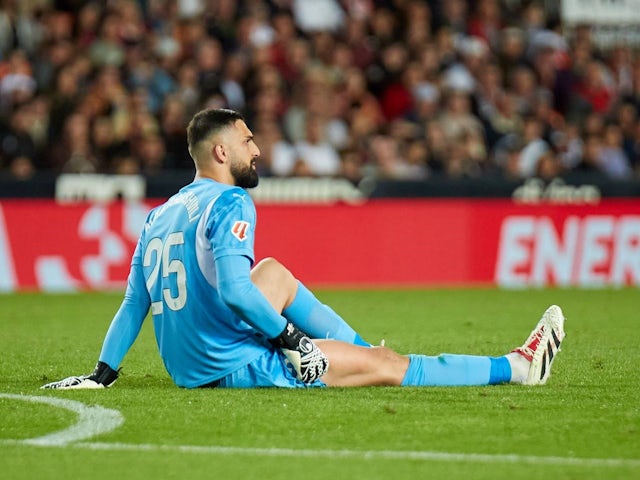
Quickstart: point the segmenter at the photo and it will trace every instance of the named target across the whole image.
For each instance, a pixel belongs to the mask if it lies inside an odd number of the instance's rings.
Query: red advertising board
[[[640,200],[603,200],[597,205],[520,205],[508,200],[375,200],[359,205],[258,205],[256,259],[273,256],[289,267],[301,280],[310,285],[352,286],[469,285],[479,284],[518,287],[555,285],[596,287],[640,284]],[[125,284],[130,258],[148,209],[159,202],[65,205],[43,200],[11,200],[0,202],[0,290],[9,291],[24,289],[59,290],[122,288]]]

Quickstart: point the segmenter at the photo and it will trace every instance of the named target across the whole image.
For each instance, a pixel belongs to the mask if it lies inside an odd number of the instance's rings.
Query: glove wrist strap
[[[292,350],[298,350],[301,340],[307,336],[290,322],[288,322],[283,330],[279,336],[269,340],[271,344],[278,348],[286,348]]]
[[[110,386],[114,382],[115,382],[119,375],[119,371],[112,369],[109,365],[104,362],[98,361],[95,368],[93,373],[88,377],[97,383],[102,384],[105,386]]]

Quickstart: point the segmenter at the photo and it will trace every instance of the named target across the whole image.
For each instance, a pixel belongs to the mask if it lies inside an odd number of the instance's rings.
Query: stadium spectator
[[[412,109],[404,115],[404,119],[414,124],[418,128],[422,128],[430,121],[436,118],[439,112],[440,100],[440,93],[438,88],[431,83],[426,81],[420,81],[413,87],[411,92],[412,100]]]
[[[629,94],[624,98],[633,104],[636,110],[636,112],[640,112],[640,61],[636,55],[635,63],[633,69],[633,88],[630,94]]]
[[[449,28],[454,32],[461,34],[467,33],[469,7],[469,3],[464,0],[448,0],[450,1],[435,2],[436,4],[435,26],[438,28],[445,26]]]
[[[634,161],[636,155],[634,138],[635,136],[635,128],[638,122],[638,113],[631,103],[624,101],[617,106],[613,115],[612,116],[612,122],[620,128],[623,139],[623,149],[630,162]]]
[[[266,175],[287,176],[291,174],[294,169],[293,167],[297,160],[297,154],[296,150],[292,144],[286,140],[277,120],[268,117],[262,116],[256,117],[255,136],[256,143],[262,145],[261,152],[261,165],[257,165],[258,173]]]
[[[78,112],[74,112],[66,119],[63,131],[63,137],[62,141],[51,153],[51,157],[62,173],[97,173],[99,168],[91,147],[89,131],[89,119],[82,113]]]
[[[359,150],[354,148],[349,148],[341,151],[341,167],[342,177],[348,180],[355,185],[358,185],[363,178],[364,172],[364,160]]]
[[[480,38],[485,44],[493,46],[497,45],[499,33],[503,26],[502,17],[502,10],[498,0],[479,0],[474,3],[474,8],[468,23],[468,31],[469,35]]]
[[[431,172],[444,173],[446,169],[449,143],[446,136],[445,131],[440,122],[436,119],[435,119],[428,122],[425,127],[424,135],[427,147],[430,154],[428,160],[428,167]]]
[[[305,137],[299,140],[293,144],[296,154],[296,160],[294,164],[284,168],[280,166],[276,170],[288,175],[303,176],[337,176],[340,172],[340,157],[337,150],[325,139],[326,120],[319,115],[312,115],[306,118],[306,130]]]
[[[613,99],[613,95],[611,81],[607,76],[604,65],[600,62],[596,60],[591,60],[586,65],[581,77],[576,84],[575,90],[579,98],[586,102],[592,111],[603,114],[607,114],[610,110]]]
[[[141,173],[139,157],[134,157],[128,150],[126,151],[121,150],[114,155],[109,172],[116,175],[136,175]]]
[[[239,2],[236,0],[220,0],[215,2],[207,2],[207,7],[204,11],[204,22],[208,36],[219,39],[223,46],[225,51],[233,51],[237,46],[236,34],[237,32],[237,21],[239,17]],[[171,16],[161,12],[156,18],[162,22]]]
[[[494,50],[497,61],[505,79],[511,79],[513,74],[513,70],[517,68],[527,66],[526,53],[526,33],[520,28],[516,26],[509,26],[500,31],[500,37],[498,46]]]
[[[96,41],[97,33],[100,28],[101,17],[103,13],[102,7],[96,2],[89,2],[82,6],[79,10],[75,25],[75,36],[77,39],[78,44],[81,49],[86,49]]]
[[[484,131],[483,127],[477,116],[472,113],[471,96],[466,90],[450,89],[445,93],[445,106],[438,119],[440,124],[444,130],[447,140],[454,143],[466,134],[470,133],[475,136],[484,137]]]
[[[89,57],[92,63],[95,67],[112,66],[119,67],[124,64],[126,51],[123,38],[120,35],[120,18],[115,12],[113,13],[108,13],[101,24],[98,37],[90,46],[88,50]]]
[[[45,25],[34,17],[34,5],[22,5],[16,0],[4,0],[0,12],[0,59],[7,58],[11,52],[18,50],[26,52],[28,56],[32,57],[36,55],[41,44],[45,36]]]
[[[519,164],[519,173],[522,178],[529,178],[536,175],[538,171],[541,158],[548,154],[550,150],[550,146],[543,137],[543,125],[537,118],[533,117],[525,118],[523,129],[523,139],[524,145],[520,153]]]
[[[421,139],[416,138],[408,141],[404,148],[403,155],[406,158],[408,177],[413,180],[420,180],[426,178],[429,174],[428,164],[429,160],[429,152],[426,143]]]
[[[600,163],[602,144],[601,138],[595,134],[591,134],[584,139],[581,158],[574,168],[576,171],[588,173],[600,173],[601,171]]]
[[[31,99],[36,92],[37,85],[33,75],[32,67],[25,53],[20,50],[14,50],[10,53],[6,62],[0,63],[0,111],[10,111],[14,105],[18,105]]]
[[[186,111],[191,115],[195,113],[198,107],[200,100],[200,91],[198,85],[198,69],[197,64],[192,59],[181,64],[177,70],[177,82],[175,95],[185,106]]]
[[[491,118],[496,111],[498,103],[505,93],[503,76],[502,72],[497,64],[492,62],[484,62],[479,68],[474,96],[477,113],[483,119]]]
[[[159,123],[160,127],[159,132],[165,141],[166,155],[165,165],[167,165],[171,168],[182,169],[191,169],[189,162],[189,154],[186,145],[186,132],[184,128],[187,114],[185,106],[177,97],[171,96],[165,101],[160,117]]]
[[[414,91],[424,79],[422,68],[420,63],[416,62],[409,62],[403,69],[402,73],[398,78],[390,79],[389,83],[384,89],[381,96],[381,106],[387,120],[392,121],[406,116],[415,109],[414,96]]]
[[[244,111],[246,104],[246,97],[243,86],[248,74],[248,65],[243,55],[239,54],[230,54],[227,58],[220,83],[220,92],[224,96],[227,106],[238,111]],[[190,114],[192,109],[189,109]]]
[[[0,130],[0,158],[3,164],[9,166],[16,158],[22,158],[21,163],[28,161],[35,165],[37,158],[36,144],[29,133],[29,127],[32,121],[32,114],[29,104],[23,104],[15,108],[10,118],[9,124]]]
[[[574,170],[581,160],[583,148],[583,142],[580,133],[580,128],[574,123],[567,123],[562,130],[558,130],[553,133],[552,137],[554,144],[559,156],[559,161],[562,167],[565,171]]]
[[[142,136],[133,146],[133,150],[134,158],[139,159],[139,171],[147,175],[156,175],[161,173],[166,169],[165,162],[167,157],[166,152],[166,146],[163,137],[158,133],[149,133]]]
[[[633,147],[632,164],[637,176],[640,172],[640,122],[636,122],[635,127],[635,131]]]
[[[599,164],[601,169],[608,177],[618,179],[628,179],[632,173],[628,158],[623,148],[623,138],[621,130],[619,126],[614,124],[610,124],[605,127],[603,135],[603,144],[600,153],[600,159]]]
[[[156,114],[160,111],[167,96],[176,90],[176,82],[155,60],[152,56],[144,51],[139,45],[128,47],[127,51],[125,71],[126,75],[123,80],[129,92],[144,89],[147,93],[146,102],[146,106],[152,114]]]
[[[344,92],[346,96],[346,101],[348,105],[348,112],[350,123],[354,130],[354,116],[359,115],[366,119],[371,126],[371,131],[376,131],[381,128],[385,122],[384,115],[378,100],[367,88],[366,78],[362,70],[355,68],[349,68],[344,73]]]
[[[406,3],[402,16],[403,23],[405,26],[403,40],[412,56],[421,50],[422,46],[430,42],[432,35],[432,26],[433,22],[431,8],[428,3],[421,0],[411,0]]]
[[[201,95],[205,98],[220,92],[220,87],[224,66],[224,55],[220,42],[214,39],[208,38],[198,41],[195,54],[199,75],[198,84]]]
[[[483,113],[489,114],[489,118],[478,117],[484,121],[483,125],[485,129],[488,147],[493,148],[501,139],[512,134],[520,134],[523,126],[523,116],[518,109],[518,98],[511,91],[507,90],[496,97],[495,110],[486,109]]]
[[[373,94],[380,98],[386,95],[390,96],[389,89],[394,87],[400,83],[404,72],[408,64],[409,58],[409,53],[404,45],[400,42],[394,42],[390,44],[383,46],[378,60],[367,69],[367,78],[369,86]],[[395,107],[389,98],[387,102],[387,108],[383,110],[387,118],[395,118]]]
[[[426,178],[428,172],[424,156],[415,153],[410,156],[406,156],[403,151],[402,146],[398,139],[392,136],[386,135],[378,135],[371,140],[371,145],[370,150],[373,170],[371,174],[378,178],[388,179],[403,180],[409,179],[414,180]]]
[[[106,115],[95,116],[91,121],[90,132],[90,137],[91,149],[101,169],[109,170],[111,163],[116,156],[117,152],[124,147],[123,142],[118,142],[116,138],[113,119]]]
[[[556,153],[551,149],[546,149],[540,156],[537,162],[535,176],[545,181],[551,181],[559,176],[562,170],[562,166],[557,157]]]
[[[624,98],[633,92],[633,54],[632,49],[625,45],[617,45],[608,56],[607,64],[610,74],[614,95]]]
[[[366,19],[368,17],[359,16],[348,18],[344,33],[342,35],[343,40],[350,48],[353,54],[353,66],[364,71],[373,63],[376,54],[375,47],[375,41],[368,31],[369,26]]]
[[[9,166],[8,168],[8,172],[10,176],[18,180],[25,181],[29,180],[36,172],[36,168],[33,162],[29,157],[19,156],[12,159],[8,162]]]

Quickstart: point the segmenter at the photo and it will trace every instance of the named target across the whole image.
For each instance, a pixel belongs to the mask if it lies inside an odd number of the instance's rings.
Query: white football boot
[[[556,305],[551,305],[544,313],[542,317],[523,345],[513,351],[526,359],[529,363],[529,369],[526,379],[522,383],[525,385],[544,385],[550,376],[552,363],[560,349],[561,344],[565,336],[564,325],[565,318],[560,307]]]

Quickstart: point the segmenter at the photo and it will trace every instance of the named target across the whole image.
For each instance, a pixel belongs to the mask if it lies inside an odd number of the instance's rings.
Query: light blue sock
[[[350,327],[336,312],[326,305],[321,303],[301,282],[298,282],[298,289],[295,297],[293,301],[281,314],[301,330],[308,334],[311,338],[326,339],[333,339],[363,346],[370,346],[370,344],[364,341],[357,332]]]
[[[506,357],[500,357],[442,354],[438,356],[409,355],[410,363],[402,383],[403,386],[473,386],[495,384],[508,382],[511,378],[511,367]]]

